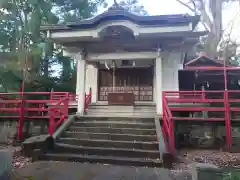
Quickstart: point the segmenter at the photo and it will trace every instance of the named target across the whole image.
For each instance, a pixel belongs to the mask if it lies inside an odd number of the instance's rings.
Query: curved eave
[[[97,16],[91,19],[89,19],[83,20],[77,23],[68,23],[64,25],[54,25],[42,26],[41,29],[47,31],[47,30],[56,31],[80,29],[85,29],[92,28],[97,26],[101,23],[103,22],[112,21],[127,20],[139,25],[150,26],[168,26],[168,27],[172,26],[176,26],[187,25],[191,23],[192,23],[192,28],[194,29],[200,20],[200,16],[192,16],[180,14],[172,15],[147,16],[140,16],[126,11],[120,10],[115,10],[113,11],[108,11]]]

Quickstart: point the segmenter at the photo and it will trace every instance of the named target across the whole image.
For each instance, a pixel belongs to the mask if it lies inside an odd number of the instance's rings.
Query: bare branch
[[[176,0],[177,2],[186,7],[190,10],[196,14],[196,13],[195,9],[190,6],[189,5],[185,3],[180,0]]]
[[[196,12],[195,15],[197,13],[197,9],[196,4],[194,0],[190,0],[193,5],[194,9],[194,11]]]
[[[208,30],[210,30],[207,25],[203,22],[201,22],[205,29],[206,30],[210,31]]]
[[[213,24],[206,10],[205,5],[203,1],[204,0],[198,0],[198,1],[200,5],[199,10],[202,16],[204,22],[206,22],[205,26],[206,24],[208,28],[208,29],[212,29],[210,28],[214,25]]]
[[[222,35],[224,35],[224,34],[231,25],[231,29],[230,32],[232,32],[233,28],[233,26],[235,23],[240,14],[240,11],[238,11],[234,18],[230,21],[228,23],[226,27],[222,32]]]

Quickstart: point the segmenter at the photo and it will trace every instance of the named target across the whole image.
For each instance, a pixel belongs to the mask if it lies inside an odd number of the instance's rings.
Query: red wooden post
[[[174,129],[174,122],[172,118],[172,115],[164,112],[167,112],[165,111],[168,107],[166,99],[166,93],[164,92],[162,92],[162,101],[163,117],[163,121],[167,121],[165,123],[169,125],[169,127],[165,127],[165,132],[170,132],[166,135],[168,136],[169,150],[171,154],[174,154],[175,152],[175,139],[174,134],[175,136]],[[166,128],[169,128],[167,131]],[[164,129],[164,126],[163,127]]]
[[[174,122],[172,118],[169,119],[170,123],[169,121],[170,129],[170,139],[171,139],[169,143],[170,143],[170,153],[173,154],[175,153],[175,139],[174,135],[175,137],[174,128]]]
[[[53,87],[51,90],[50,97],[51,102],[53,99]]]
[[[49,130],[48,130],[50,135],[54,135],[53,134],[55,130],[55,120],[54,113],[55,109],[53,108],[49,108]]]
[[[205,94],[206,92],[204,86],[202,86],[202,93],[201,91],[202,95],[202,100],[205,100],[206,96]]]
[[[92,88],[90,86],[89,92],[90,98],[89,103],[93,102],[92,101]]]
[[[224,92],[224,104],[225,116],[225,120],[226,136],[226,144],[228,149],[231,149],[232,145],[232,136],[231,121],[230,116],[229,101],[228,92],[226,89]]]
[[[165,92],[162,92],[162,132],[163,136],[166,149],[169,150],[169,135],[167,129],[166,131],[167,125],[167,118],[165,112],[165,105],[164,100],[165,96]]]
[[[232,145],[232,132],[231,123],[230,114],[229,101],[228,86],[227,69],[226,64],[227,66],[226,61],[226,59],[224,59],[224,68],[223,66],[224,74],[224,102],[225,118],[226,137],[227,148],[230,149],[231,149]]]
[[[17,135],[17,139],[20,140],[23,138],[23,128],[24,114],[24,107],[25,105],[24,100],[22,97],[20,108],[20,114],[18,124]]]
[[[87,102],[87,96],[85,91],[85,95],[84,106],[84,111],[86,114]]]
[[[64,113],[65,111],[64,115],[64,117],[65,115],[64,120],[67,120],[68,116],[69,104],[69,99],[70,93],[67,93],[66,98],[66,100],[64,102]]]

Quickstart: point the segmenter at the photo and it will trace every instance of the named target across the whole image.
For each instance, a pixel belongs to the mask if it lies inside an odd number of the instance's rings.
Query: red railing
[[[168,149],[170,152],[170,153],[174,154],[174,128],[173,130],[174,126],[172,116],[172,114],[168,106],[165,96],[165,92],[163,92],[163,101],[162,99],[163,112],[162,129],[163,134],[165,143],[165,145]]]
[[[88,96],[85,92],[85,97],[84,110],[85,114],[87,112],[89,104],[92,102],[92,90],[90,87],[89,92]]]
[[[60,94],[56,94],[53,92],[51,92],[51,99],[56,100],[62,99],[61,98],[65,95]],[[78,99],[77,95],[73,93],[69,93],[69,101],[77,101]]]
[[[226,144],[229,149],[232,147],[232,142],[231,121],[234,120],[234,113],[240,112],[240,91],[234,91],[230,90],[222,91],[207,91],[201,90],[203,91],[169,91],[163,92],[163,127],[168,137],[169,149],[170,152],[174,152],[174,121],[180,120],[183,121],[210,121],[221,122],[219,121],[225,122],[226,138]],[[196,112],[208,112],[208,117],[192,117],[180,116],[175,112],[189,112],[186,114],[192,114]],[[184,106],[181,105],[184,104]]]
[[[49,129],[48,131],[51,136],[57,127],[66,120],[68,116],[68,112],[69,94],[68,92],[26,92],[22,93],[21,91],[16,93],[0,93],[0,97],[7,97],[0,99],[0,110],[2,113],[0,118],[10,119],[14,119],[12,118],[18,119],[17,138],[22,140],[23,134],[23,128],[24,120],[29,119],[37,120],[38,119],[49,119]],[[56,100],[51,98],[52,94],[57,95],[61,95],[61,98]]]
[[[86,113],[88,109],[89,104],[92,102],[92,90],[93,89],[89,88],[89,93],[87,94],[86,92],[85,95],[84,108],[84,112]],[[76,94],[70,93],[69,96],[69,101],[78,101],[78,96]],[[56,100],[58,100],[62,98],[62,95],[60,94],[51,94],[51,99]]]

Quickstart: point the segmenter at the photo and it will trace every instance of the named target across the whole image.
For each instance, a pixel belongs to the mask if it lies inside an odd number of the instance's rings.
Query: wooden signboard
[[[109,93],[108,94],[108,105],[130,105],[130,106],[134,105],[134,95],[133,93],[123,92],[111,92]]]

